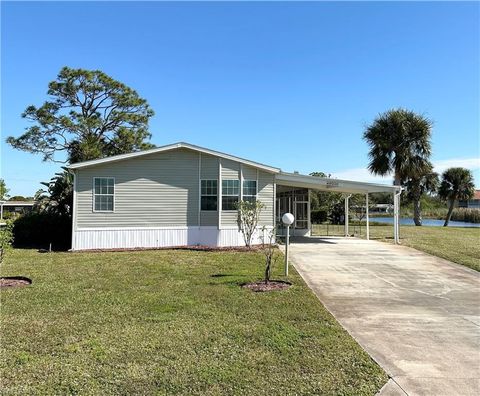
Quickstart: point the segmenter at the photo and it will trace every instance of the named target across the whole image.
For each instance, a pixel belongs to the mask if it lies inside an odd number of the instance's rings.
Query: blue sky
[[[15,150],[5,144],[6,136],[19,136],[29,124],[19,116],[28,104],[41,105],[46,98],[47,85],[64,65],[101,70],[134,88],[148,101],[157,114],[151,121],[152,142],[158,145],[184,141],[280,167],[284,170],[305,173],[322,170],[340,178],[350,178],[368,181],[379,180],[366,173],[368,147],[362,140],[362,129],[380,112],[399,105],[425,114],[434,120],[432,160],[440,171],[449,166],[465,166],[474,170],[476,184],[480,186],[479,153],[479,46],[479,3],[379,3],[166,3],[152,2],[140,3],[56,2],[46,3],[2,2],[1,29],[1,174],[13,194],[32,195],[59,168],[59,164],[43,163],[41,157]]]

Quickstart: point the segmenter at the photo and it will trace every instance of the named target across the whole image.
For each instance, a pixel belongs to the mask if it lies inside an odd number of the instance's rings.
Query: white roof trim
[[[5,206],[3,207],[14,206],[34,206],[35,202],[36,201],[0,201],[0,205]]]
[[[397,186],[362,182],[345,180],[330,178],[325,178],[314,176],[304,175],[292,173],[281,172],[275,176],[276,183],[280,185],[302,188],[308,188],[326,191],[336,192],[355,193],[386,192],[393,193],[400,190],[401,188]]]
[[[113,162],[124,160],[167,151],[182,148],[188,149],[207,154],[238,162],[273,173],[279,173],[280,169],[245,159],[220,152],[208,149],[183,142],[181,142],[159,147],[148,150],[113,156],[99,159],[76,163],[72,164],[67,167],[70,169],[77,169]]]

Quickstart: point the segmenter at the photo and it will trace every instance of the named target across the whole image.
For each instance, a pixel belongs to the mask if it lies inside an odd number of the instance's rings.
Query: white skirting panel
[[[146,248],[189,246],[201,245],[206,246],[220,247],[233,246],[244,246],[244,240],[242,235],[237,228],[219,229],[216,227],[206,227],[152,228],[85,228],[74,230],[72,242],[72,250],[111,249]],[[263,242],[260,236],[261,231],[259,229],[252,240],[255,245]]]

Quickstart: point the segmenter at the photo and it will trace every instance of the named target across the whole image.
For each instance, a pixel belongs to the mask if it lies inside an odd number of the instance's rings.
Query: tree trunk
[[[414,209],[414,222],[416,226],[422,226],[422,221],[421,212],[420,201],[421,200],[416,198],[413,203]]]
[[[413,192],[413,198],[414,218],[414,222],[416,226],[422,226],[421,208],[421,204],[420,199],[421,201],[421,195],[417,188],[413,187],[416,189]]]
[[[456,197],[452,197],[446,219],[444,225],[444,227],[447,227],[451,218],[453,211],[455,203]]]
[[[401,180],[399,175],[397,171],[395,174],[394,181],[394,185],[397,186],[401,186]]]
[[[271,259],[267,258],[267,263],[265,271],[265,284],[268,284],[270,280],[271,272]]]

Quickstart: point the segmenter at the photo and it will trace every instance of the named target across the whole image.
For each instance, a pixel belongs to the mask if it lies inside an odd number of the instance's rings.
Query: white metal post
[[[217,201],[218,221],[218,230],[222,229],[222,163],[220,158],[218,158],[218,167],[219,165],[218,172],[217,195]]]
[[[294,209],[292,203],[292,193],[291,191],[288,197],[288,207],[287,212],[292,213],[293,213],[295,217]]]
[[[393,196],[393,201],[394,206],[393,215],[393,229],[394,243],[397,243],[397,231],[396,220],[397,222],[396,213],[396,207],[397,203],[396,198],[396,194],[394,191]]]
[[[400,196],[402,192],[402,191],[401,187],[399,190],[394,193],[394,240],[396,244],[398,244],[400,240],[400,222],[399,218],[400,212]]]
[[[308,232],[308,236],[311,236],[312,231],[311,220],[311,196],[310,189],[308,189],[308,197],[307,212],[307,216],[308,226],[307,224]]]
[[[351,196],[351,194],[345,197],[345,216],[344,214],[345,220],[344,227],[345,233],[345,237],[348,237],[349,235],[349,199]]]
[[[290,234],[289,229],[290,229],[290,225],[294,224],[295,219],[293,215],[290,213],[285,213],[282,217],[282,221],[284,225],[288,228],[286,228],[285,259],[285,276],[288,277],[288,269],[289,249],[289,238]]]
[[[369,220],[369,195],[367,191],[366,196],[366,239],[369,240],[370,238]]]
[[[397,190],[394,194],[394,240],[395,244],[399,244],[399,206],[401,190],[398,193]]]
[[[286,235],[285,254],[285,276],[288,277],[288,265],[289,247],[289,231],[290,225],[287,225]]]

